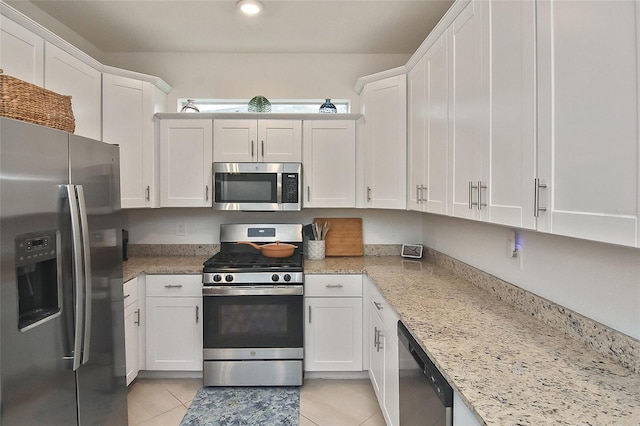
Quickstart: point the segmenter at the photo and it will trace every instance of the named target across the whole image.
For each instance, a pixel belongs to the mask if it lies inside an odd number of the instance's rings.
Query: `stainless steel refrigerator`
[[[15,120],[0,118],[0,234],[1,246],[0,269],[0,425],[127,425],[124,341],[121,220],[120,213],[119,154],[117,147],[64,132]]]

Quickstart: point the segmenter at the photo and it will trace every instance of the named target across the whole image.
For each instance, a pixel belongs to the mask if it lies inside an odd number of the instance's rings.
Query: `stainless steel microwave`
[[[214,194],[213,209],[224,210],[261,211],[301,211],[302,167],[300,163],[213,163]]]

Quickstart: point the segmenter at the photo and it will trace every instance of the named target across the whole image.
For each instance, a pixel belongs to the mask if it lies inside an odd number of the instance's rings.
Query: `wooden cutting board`
[[[325,247],[325,256],[329,257],[342,256],[363,256],[364,252],[363,247],[362,218],[314,218],[312,222],[323,222],[327,221],[331,223],[330,231],[327,233]]]

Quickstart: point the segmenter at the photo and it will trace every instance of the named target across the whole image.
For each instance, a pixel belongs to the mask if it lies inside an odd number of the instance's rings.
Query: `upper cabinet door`
[[[356,181],[356,145],[355,122],[351,120],[305,120],[303,124],[303,169],[305,190],[304,197],[304,207],[355,207]]]
[[[215,162],[302,162],[302,120],[265,120],[215,119],[214,124],[214,152],[213,157]]]
[[[488,214],[482,219],[499,224],[524,228],[535,229],[535,218],[533,214],[536,142],[535,137],[535,89],[535,1],[494,1],[482,3],[489,40],[483,52],[483,60],[488,60],[489,66],[489,136],[484,144],[482,156],[482,182],[487,188],[482,189],[482,211]]]
[[[59,94],[71,96],[72,108],[76,123],[75,134],[93,139],[100,140],[102,135],[101,128],[102,116],[101,103],[101,73],[95,69],[52,44],[46,41],[45,46],[45,72],[44,87]]]
[[[424,57],[425,69],[425,156],[425,185],[421,192],[421,198],[424,211],[432,213],[447,214],[447,201],[448,187],[447,183],[448,167],[449,131],[449,102],[450,98],[449,87],[449,56],[447,39],[449,34],[445,33],[430,47]]]
[[[407,73],[407,150],[408,156],[407,160],[408,174],[407,197],[407,206],[408,210],[424,211],[423,193],[426,185],[427,164],[426,147],[426,122],[428,118],[425,85],[425,56]]]
[[[163,111],[166,103],[166,94],[151,83],[111,74],[103,74],[103,141],[109,143],[120,145],[120,164],[121,200],[123,208],[134,208],[157,207],[157,183],[155,179],[157,157],[155,148],[153,114]]]
[[[44,80],[44,40],[7,17],[2,16],[0,20],[0,67],[5,74],[42,87]]]
[[[450,132],[450,144],[449,149],[451,161],[449,184],[450,207],[448,212],[453,216],[479,219],[482,205],[477,201],[482,197],[486,197],[486,188],[478,188],[487,184],[482,181],[482,146],[486,139],[487,120],[485,94],[486,87],[484,77],[482,55],[482,33],[483,28],[480,1],[472,1],[456,18],[450,28],[451,55],[449,116]]]
[[[160,121],[160,207],[212,207],[212,120],[202,119],[165,119]]]
[[[257,161],[262,162],[302,162],[302,120],[258,120],[258,140]]]
[[[364,114],[363,135],[365,190],[365,206],[371,208],[406,209],[407,128],[406,111],[406,75],[402,74],[369,83],[364,88],[362,94],[362,110]]]
[[[216,119],[214,122],[214,131],[213,162],[246,162],[255,161],[257,137],[257,126],[255,120],[227,119]]]
[[[577,2],[544,0],[537,3],[538,72],[538,176],[543,187],[539,187],[538,229],[557,234],[632,246],[638,243],[639,146],[638,69],[638,2],[630,0]]]

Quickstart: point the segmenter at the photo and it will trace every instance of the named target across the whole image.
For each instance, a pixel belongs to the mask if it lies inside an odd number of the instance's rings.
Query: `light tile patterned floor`
[[[384,426],[385,424],[372,387],[368,379],[339,380],[313,379],[306,380],[301,390],[300,426]],[[178,426],[197,391],[202,385],[202,379],[139,379],[130,384],[128,394],[129,426]]]

